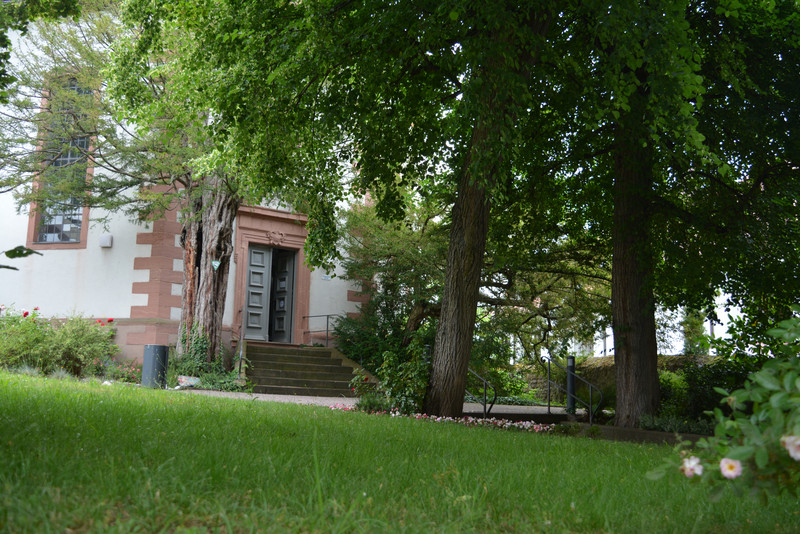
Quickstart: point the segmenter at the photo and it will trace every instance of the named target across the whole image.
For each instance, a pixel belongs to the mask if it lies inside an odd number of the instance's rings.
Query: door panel
[[[268,341],[268,319],[270,296],[271,263],[271,248],[259,245],[251,245],[248,251],[248,260],[245,315],[245,338],[249,340]]]
[[[294,283],[295,251],[277,249],[273,249],[273,257],[270,317],[270,340],[277,342],[291,343],[292,339],[294,296]]]

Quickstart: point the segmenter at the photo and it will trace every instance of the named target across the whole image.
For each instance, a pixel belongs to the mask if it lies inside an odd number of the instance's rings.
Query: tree
[[[192,57],[207,57],[218,71],[237,74],[226,78],[210,98],[221,131],[233,141],[243,166],[258,170],[259,179],[269,179],[254,161],[267,161],[276,151],[275,141],[257,134],[280,116],[294,126],[305,120],[302,131],[316,132],[300,151],[305,159],[315,158],[309,169],[314,177],[329,173],[340,161],[357,160],[358,187],[371,190],[381,216],[400,216],[403,208],[398,188],[432,175],[444,175],[455,190],[444,293],[426,411],[448,415],[460,414],[492,202],[503,198],[513,177],[520,121],[539,117],[535,92],[544,90],[533,73],[555,15],[529,6],[459,3],[447,5],[436,2],[390,4],[364,1],[347,3],[319,2],[254,8],[247,4],[216,3],[213,16],[197,5],[141,7],[140,20],[153,20],[154,33],[162,20],[174,20],[191,29],[198,52]],[[297,148],[283,144],[276,153],[298,153]]]
[[[634,426],[642,414],[654,413],[658,403],[654,312],[658,301],[706,309],[712,305],[716,288],[735,289],[738,299],[781,294],[780,300],[797,294],[796,283],[781,264],[796,254],[781,244],[796,228],[796,208],[783,207],[771,199],[775,189],[789,194],[797,186],[792,146],[786,143],[785,117],[794,106],[792,92],[783,82],[796,59],[796,31],[787,29],[790,20],[797,20],[797,2],[782,2],[776,10],[761,5],[737,6],[727,2],[673,2],[640,4],[619,2],[609,11],[599,33],[586,38],[600,42],[590,66],[602,96],[598,116],[612,134],[606,139],[613,158],[596,162],[595,171],[613,173],[613,304],[618,397],[617,424]],[[769,290],[746,267],[755,258],[776,258]],[[760,121],[742,121],[740,109],[760,110]],[[764,158],[772,176],[766,189],[758,171]],[[775,68],[768,71],[760,67],[766,64]],[[778,224],[783,235],[777,239]]]
[[[700,356],[707,356],[709,345],[705,338],[704,317],[702,314],[692,310],[684,310],[680,324],[683,338],[683,352],[685,355]]]
[[[64,17],[77,16],[80,12],[79,2],[75,0],[24,0],[26,1],[3,2],[0,6],[0,103],[7,103],[8,95],[7,88],[17,80],[8,70],[11,55],[12,43],[8,33],[12,31],[25,33],[30,22],[38,18],[42,18],[51,20]]]
[[[82,3],[82,17],[70,22],[38,22],[23,44],[11,72],[18,81],[2,119],[0,142],[4,174],[0,182],[0,190],[13,190],[21,210],[32,205],[43,214],[73,204],[97,208],[90,213],[101,222],[114,212],[122,212],[138,223],[156,218],[175,205],[181,212],[185,272],[181,330],[188,333],[197,323],[209,338],[209,361],[218,355],[232,244],[232,228],[239,202],[238,185],[218,168],[199,173],[200,159],[210,147],[203,110],[191,107],[175,78],[180,75],[167,61],[157,61],[154,68],[138,79],[116,76],[105,68],[111,63],[112,50],[123,55],[129,34],[122,28],[117,3],[88,0]],[[110,99],[111,89],[118,89],[120,83],[127,83],[127,101]],[[70,153],[69,165],[54,164]],[[93,168],[91,180],[85,179],[88,166]],[[216,270],[210,262],[221,262]]]
[[[590,254],[565,237],[546,239],[556,228],[546,232],[545,214],[539,212],[538,221],[520,224],[520,212],[502,218],[502,223],[515,221],[505,227],[499,242],[491,235],[481,275],[475,336],[469,363],[484,376],[491,377],[495,370],[509,365],[513,359],[532,364],[546,355],[565,350],[573,343],[590,341],[608,314],[608,273],[599,268],[590,271]],[[450,195],[438,198],[433,195],[424,200],[417,198],[407,199],[406,215],[402,221],[386,222],[379,219],[371,206],[354,206],[346,212],[343,239],[345,278],[360,282],[369,298],[358,317],[341,319],[337,326],[337,339],[344,352],[372,370],[381,363],[384,350],[391,350],[400,357],[414,336],[422,332],[425,344],[432,346],[440,312],[445,275],[449,222],[445,216],[451,206]],[[513,340],[524,349],[527,359],[514,351]]]
[[[719,114],[704,115],[703,95],[710,83],[719,84],[723,101],[741,90],[755,96],[754,86],[733,84],[742,64],[753,66],[756,39],[772,39],[763,30],[748,38],[739,26],[703,33],[705,28],[739,15],[733,2],[594,2],[524,5],[424,2],[388,4],[370,0],[256,5],[221,1],[211,4],[133,2],[134,16],[147,24],[138,42],[148,50],[168,20],[194,37],[187,61],[216,84],[204,93],[208,109],[214,110],[214,130],[230,159],[249,176],[256,188],[274,184],[277,169],[289,185],[309,179],[306,190],[324,215],[312,228],[311,249],[332,243],[331,206],[339,197],[339,165],[355,163],[352,189],[371,191],[381,217],[398,219],[403,213],[402,189],[418,185],[421,193],[434,175],[453,190],[449,248],[427,412],[449,415],[459,414],[481,282],[480,273],[493,218],[519,204],[537,203],[533,195],[550,185],[559,189],[567,205],[564,225],[571,237],[613,244],[612,284],[620,424],[631,425],[658,406],[654,312],[658,301],[707,301],[723,279],[740,279],[751,290],[753,280],[733,275],[742,263],[710,260],[698,244],[712,243],[722,205],[712,203],[697,172],[723,175],[738,156],[704,143],[703,121],[714,122]],[[666,259],[682,242],[673,238],[679,228],[696,230],[700,243],[690,242],[692,268],[714,274],[668,283]],[[697,38],[723,31],[727,45],[715,50],[710,40],[696,45]],[[758,5],[747,11],[764,23],[780,18]],[[741,191],[738,171],[723,180],[730,190]],[[742,207],[754,229],[762,228],[763,217]],[[730,34],[749,43],[744,50],[731,45]],[[792,56],[792,49],[777,38],[774,46]],[[739,240],[738,251],[754,251]],[[303,165],[283,165],[294,158]],[[526,185],[520,198],[516,184]]]

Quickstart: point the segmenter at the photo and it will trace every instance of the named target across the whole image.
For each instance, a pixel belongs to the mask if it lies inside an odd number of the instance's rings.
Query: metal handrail
[[[241,371],[243,358],[245,350],[244,331],[244,313],[243,315],[244,305],[240,310],[240,325],[239,348],[239,355],[238,374],[241,379]]]
[[[483,406],[483,418],[485,419],[491,411],[497,398],[497,392],[495,387],[487,380],[470,368],[468,368],[468,371],[482,382],[483,386],[483,402],[477,397],[467,390],[465,388],[465,394],[475,400]],[[492,400],[487,410],[487,386],[492,389],[494,394]]]
[[[313,318],[326,317],[326,323],[325,330],[305,330],[304,333],[312,334],[322,332],[324,331],[326,335],[325,340],[325,346],[329,348],[331,326],[331,318],[334,317],[339,318],[343,316],[340,314],[321,314],[317,315],[309,315],[303,316],[303,319],[309,319]]]
[[[547,359],[547,365],[548,377],[547,375],[548,387],[547,402],[548,414],[551,413],[551,401],[550,386],[553,385],[561,391],[567,394],[568,398],[571,398],[583,405],[587,409],[589,417],[589,425],[593,424],[593,420],[596,413],[601,407],[603,399],[602,391],[595,385],[589,382],[575,373],[570,371],[554,361]],[[573,393],[562,387],[551,379],[551,363],[555,365],[566,372],[568,376],[571,374],[573,378],[577,378],[589,387],[589,401],[588,403]],[[598,405],[594,408],[592,390],[596,390],[599,395]]]

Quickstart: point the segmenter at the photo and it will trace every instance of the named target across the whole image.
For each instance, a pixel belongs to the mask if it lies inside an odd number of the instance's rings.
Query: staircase
[[[247,363],[246,377],[255,384],[253,393],[330,397],[353,396],[350,385],[355,365],[332,348],[298,347],[289,345],[259,344],[248,342],[245,347]]]

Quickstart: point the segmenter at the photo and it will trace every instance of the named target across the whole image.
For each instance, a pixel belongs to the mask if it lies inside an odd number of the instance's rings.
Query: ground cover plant
[[[800,522],[795,499],[774,496],[765,505],[725,493],[716,504],[709,501],[705,487],[691,484],[677,471],[654,483],[644,474],[662,461],[669,448],[543,434],[480,428],[303,406],[217,398],[117,384],[105,386],[99,381],[61,381],[0,372],[0,531],[9,532],[127,532],[135,531],[318,532],[675,532],[794,532]]]

